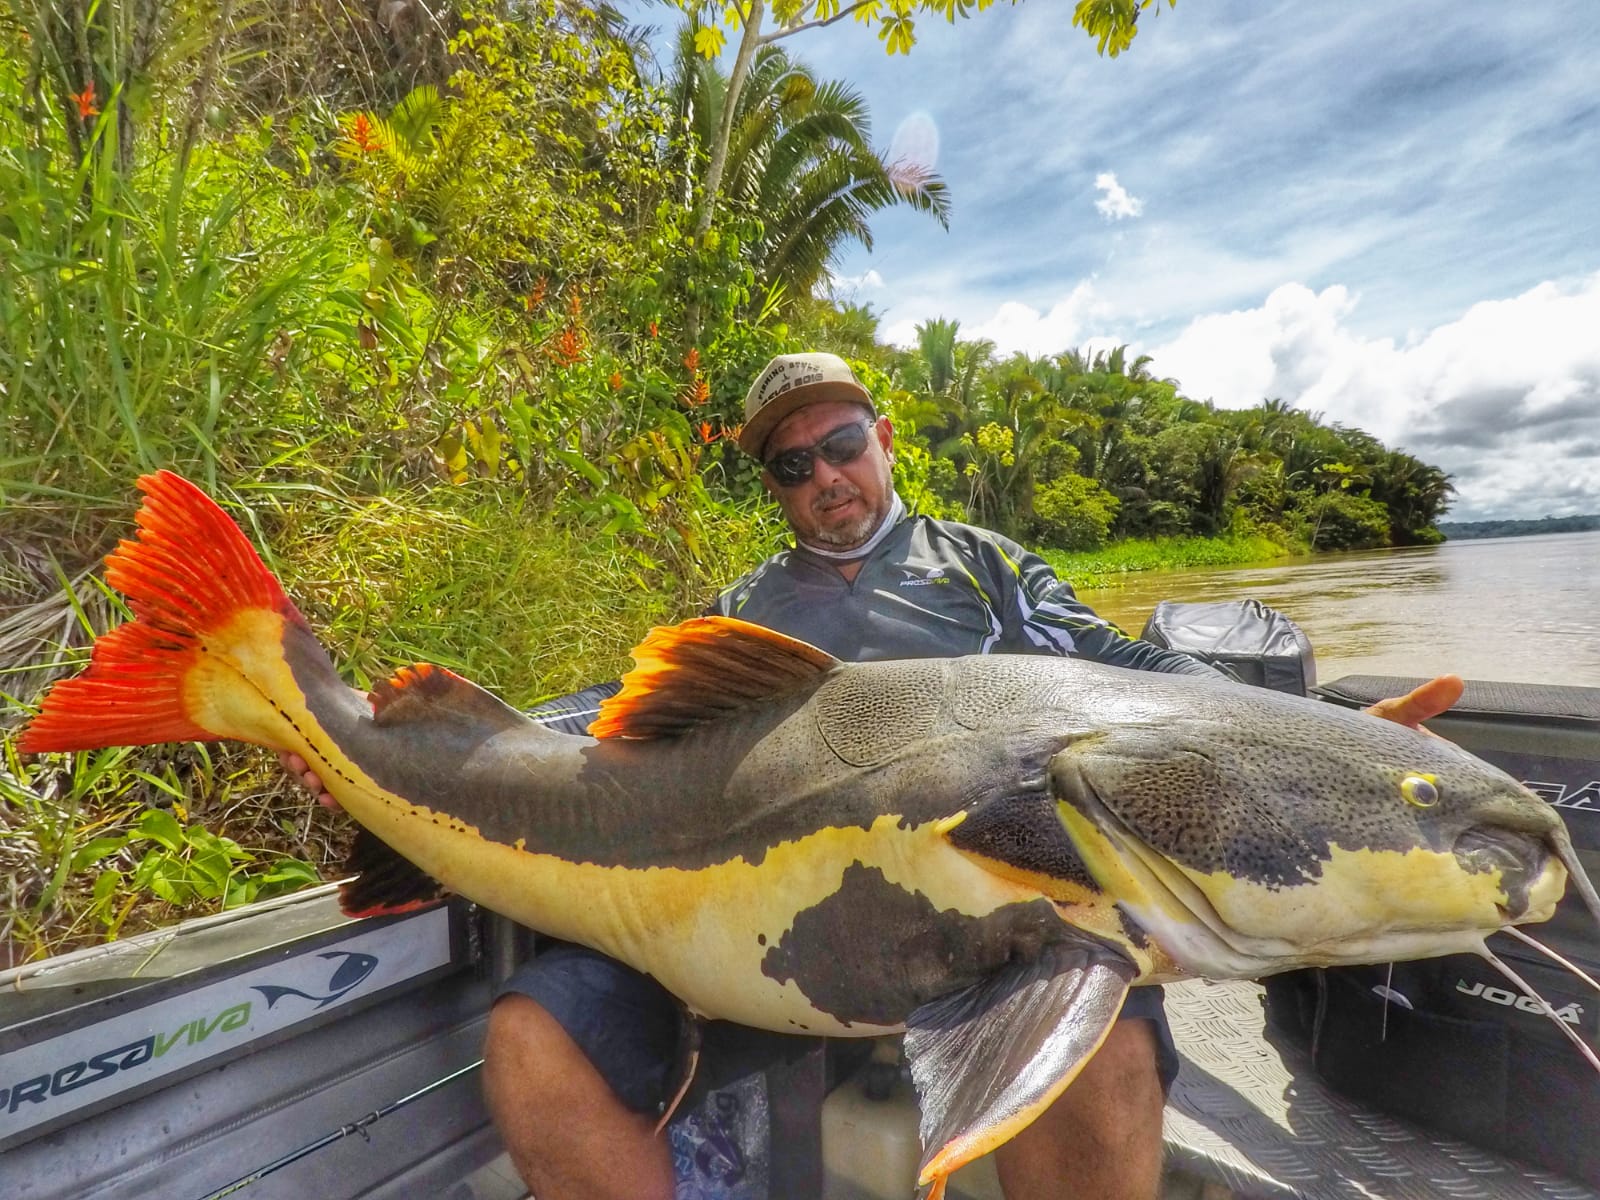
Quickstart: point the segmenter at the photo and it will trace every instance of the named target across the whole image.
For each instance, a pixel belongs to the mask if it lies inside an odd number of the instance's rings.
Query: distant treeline
[[[1449,541],[1485,538],[1588,531],[1600,529],[1600,513],[1565,517],[1545,517],[1535,520],[1500,520],[1476,522],[1439,522],[1437,526]]]

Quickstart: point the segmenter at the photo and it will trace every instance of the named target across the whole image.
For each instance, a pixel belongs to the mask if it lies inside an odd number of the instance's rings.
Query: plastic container
[[[886,1053],[875,1053],[873,1061],[829,1095],[822,1107],[823,1200],[909,1200],[916,1195],[916,1180],[921,1151],[918,1130],[919,1113],[913,1089],[901,1070],[888,1071],[885,1063],[894,1060]],[[946,1195],[952,1200],[1003,1200],[991,1155],[983,1157],[952,1175]]]

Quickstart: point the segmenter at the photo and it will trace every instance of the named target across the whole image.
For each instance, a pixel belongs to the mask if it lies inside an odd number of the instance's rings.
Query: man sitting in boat
[[[710,612],[758,623],[852,661],[1006,653],[1074,655],[1129,668],[1212,676],[1216,669],[1190,656],[1131,638],[1080,602],[1044,560],[991,530],[909,514],[892,486],[893,428],[843,360],[829,353],[778,356],[762,371],[748,393],[739,447],[763,464],[762,479],[795,534],[795,546],[766,560],[720,595]],[[678,1003],[653,980],[592,950],[564,944],[539,955],[509,979],[491,1012],[485,1056],[485,1087],[489,1106],[517,1168],[538,1200],[661,1200],[701,1193],[690,1177],[707,1166],[655,1129],[677,1090],[681,1018]],[[1007,1200],[1071,1196],[1148,1200],[1160,1192],[1163,1099],[1178,1066],[1158,987],[1135,988],[1103,1045],[1046,1114],[995,1151],[996,1168]],[[725,1045],[707,1044],[713,1073],[754,1072],[805,1051],[810,1038],[748,1030],[720,1030]],[[1449,685],[1396,702],[1379,714],[1414,724],[1449,705]],[[316,791],[321,782],[295,757],[284,762]]]

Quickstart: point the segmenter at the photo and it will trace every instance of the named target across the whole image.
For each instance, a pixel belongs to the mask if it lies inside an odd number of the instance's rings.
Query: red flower
[[[650,338],[656,338],[658,335],[658,327],[657,322],[651,321],[648,326],[648,330]]]
[[[609,378],[609,385],[612,391],[620,391],[623,386],[623,378],[620,372],[613,372]]]
[[[700,358],[697,348],[691,348],[687,355],[683,359],[684,366],[692,372],[698,372]]]
[[[349,137],[361,153],[366,154],[382,148],[382,143],[375,133],[373,124],[366,112],[359,112],[350,124]]]
[[[71,99],[76,102],[80,119],[85,119],[97,115],[100,111],[95,105],[95,83],[90,79],[81,93],[71,95]]]

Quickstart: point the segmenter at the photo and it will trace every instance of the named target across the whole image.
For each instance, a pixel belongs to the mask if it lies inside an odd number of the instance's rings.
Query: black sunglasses
[[[868,445],[868,433],[877,423],[876,418],[860,418],[848,424],[837,427],[811,446],[786,450],[775,455],[763,464],[777,485],[787,488],[797,487],[812,479],[815,467],[815,459],[819,457],[833,466],[841,466],[854,461],[864,453]]]

